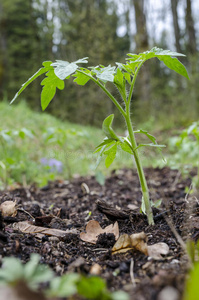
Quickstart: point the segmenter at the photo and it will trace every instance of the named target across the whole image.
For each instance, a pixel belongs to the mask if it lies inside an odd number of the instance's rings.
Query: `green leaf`
[[[131,75],[130,74],[125,72],[126,73],[123,73],[125,78],[130,85],[131,85]]]
[[[90,80],[89,76],[86,75],[81,73],[82,72],[77,71],[73,76],[77,78],[74,79],[74,83],[75,82],[79,85],[83,86]],[[90,74],[90,71],[89,70],[85,71],[87,70],[84,70],[85,73]]]
[[[181,53],[175,52],[168,50],[163,50],[162,48],[154,47],[149,51],[145,52],[146,53],[154,53],[155,56],[159,55],[168,56],[187,56]]]
[[[22,128],[19,132],[20,133],[18,133],[21,138],[24,139],[27,135],[29,138],[33,138],[34,136],[32,132],[26,128]]]
[[[124,87],[124,76],[120,69],[118,68],[117,67],[117,72],[115,76],[114,77],[114,83],[118,86],[122,88]]]
[[[115,143],[115,144],[108,149],[109,150],[104,151],[104,154],[107,156],[105,160],[105,166],[108,168],[113,162],[116,156],[117,148],[117,143]]]
[[[91,74],[94,75],[99,79],[104,82],[111,81],[109,82],[114,82],[114,78],[116,67],[111,67],[111,65],[110,65],[107,67],[101,66],[91,67]]]
[[[6,130],[2,130],[1,132],[0,130],[0,135],[4,141],[5,141],[9,144],[12,144],[13,142],[13,140],[11,136],[11,131]]]
[[[0,270],[0,283],[6,282],[7,283],[11,282],[9,283],[15,282],[23,278],[23,266],[19,259],[17,259],[13,257],[7,257],[3,259],[3,265],[1,269]]]
[[[189,77],[185,67],[184,66],[177,58],[173,58],[173,57],[178,56],[184,56],[186,55],[177,52],[173,52],[169,50],[164,50],[161,48],[154,47],[149,51],[144,52],[139,54],[140,55],[130,54],[132,53],[126,54],[130,57],[126,59],[134,63],[140,63],[152,58],[156,57],[157,58],[164,63],[167,67],[181,75],[189,79]]]
[[[193,135],[194,133],[195,137],[199,137],[199,121],[197,122],[195,122],[188,127],[187,132],[188,135],[192,133]]]
[[[182,63],[176,58],[174,58],[167,56],[157,56],[157,57],[160,61],[164,62],[165,65],[172,70],[173,70],[179,74],[187,78],[188,80],[189,78],[189,77],[186,69]]]
[[[101,69],[101,73],[96,75],[97,78],[103,81],[107,81],[114,82],[114,76],[116,67],[115,69],[115,67],[111,67],[110,65],[107,67],[105,67]]]
[[[111,126],[114,118],[114,114],[112,114],[109,116],[103,121],[102,128],[106,136],[110,139],[118,141],[122,141],[121,140],[116,134],[113,130]]]
[[[186,287],[183,299],[186,300],[193,300],[197,299],[198,291],[198,287],[199,269],[199,262],[195,263],[193,268],[190,273],[188,279],[187,277]]]
[[[70,76],[72,74],[78,69],[78,65],[76,64],[83,63],[87,63],[87,57],[80,59],[74,62],[69,63],[69,62],[61,60],[56,60],[56,62],[51,64],[52,67],[54,67],[54,71],[56,76],[60,79],[62,80],[66,79],[66,77]]]
[[[60,297],[69,297],[75,294],[77,291],[76,285],[78,280],[79,280],[79,275],[75,273],[69,273],[71,274],[66,274],[60,277],[55,277],[50,283],[50,289],[49,293],[51,296]]]
[[[98,183],[103,186],[105,183],[105,178],[104,174],[100,171],[97,171],[95,174],[95,178]]]
[[[117,87],[121,95],[124,100],[126,99],[126,77],[124,77],[124,75],[118,66],[117,71],[117,72],[115,76],[114,77],[114,83]]]
[[[10,157],[6,157],[6,163],[8,163],[10,165],[14,165],[16,162],[16,160]]]
[[[54,68],[49,65],[53,62],[49,61],[45,61],[47,62],[43,62],[43,64],[44,68],[40,68],[37,72],[24,83],[20,89],[15,95],[13,99],[11,100],[10,104],[12,104],[15,100],[22,92],[25,88],[39,76],[43,74],[52,69]]]
[[[132,156],[133,154],[133,152],[130,146],[127,141],[124,140],[124,142],[120,142],[119,144],[123,151],[124,151],[131,154]]]
[[[87,299],[103,299],[102,296],[104,289],[105,291],[106,286],[104,280],[98,277],[89,277],[91,278],[82,277],[80,281],[79,281],[77,285],[78,293],[82,296]]]
[[[30,260],[28,261],[24,267],[24,275],[27,280],[30,280],[31,278],[34,274],[38,266],[40,260],[40,256],[38,254],[34,253],[31,256]]]
[[[59,88],[60,90],[64,89],[64,81],[60,79],[55,75],[54,70],[50,70],[46,75],[47,77],[40,83],[45,87],[43,87],[41,95],[41,102],[42,110],[45,110],[54,96],[56,92],[56,88]]]
[[[97,149],[94,153],[97,153],[99,151],[100,152],[96,162],[94,170],[95,168],[96,170],[101,161],[102,157],[103,154],[107,146],[105,145]]]
[[[109,143],[109,145],[113,143],[114,143],[113,139],[111,139],[105,138],[104,141],[97,146],[96,149],[105,145],[108,145]],[[95,152],[94,151],[94,153],[95,153]]]
[[[141,133],[145,135],[155,144],[157,144],[156,139],[153,135],[150,134],[146,131],[141,129],[133,132],[136,133]]]
[[[146,147],[147,146],[151,147],[155,147],[159,148],[166,147],[165,145],[154,144],[150,143],[151,144],[139,144],[134,150],[134,151],[142,147]]]

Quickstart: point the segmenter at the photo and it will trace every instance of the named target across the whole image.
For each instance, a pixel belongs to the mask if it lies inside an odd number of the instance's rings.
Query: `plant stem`
[[[138,174],[141,187],[142,191],[142,201],[144,202],[145,210],[146,208],[146,213],[149,225],[154,225],[153,215],[150,202],[149,193],[149,192],[146,180],[141,162],[138,151],[137,146],[130,117],[130,111],[129,106],[128,104],[126,114],[127,112],[126,119],[125,117],[127,127],[129,134],[130,141],[133,149],[137,149],[133,151],[137,169]]]
[[[82,71],[78,70],[81,73],[87,76],[92,80],[103,90],[116,106],[123,116],[126,122],[127,127],[129,134],[132,149],[136,149],[137,145],[134,134],[130,116],[130,104],[136,77],[144,61],[142,62],[141,62],[136,71],[134,75],[129,94],[127,102],[125,98],[124,101],[126,105],[126,112],[121,106],[117,100],[100,82],[90,75]],[[149,197],[149,193],[147,184],[142,165],[139,157],[138,150],[133,150],[135,160],[137,168],[139,178],[142,191],[142,201],[144,201],[144,203],[148,220],[149,225],[153,225],[154,224],[153,215],[152,211]]]
[[[126,115],[126,114],[123,108],[122,107],[118,102],[116,98],[108,91],[104,85],[103,85],[97,80],[92,76],[80,70],[78,70],[78,72],[83,74],[87,76],[99,86],[107,95],[115,105],[124,117],[125,119]]]
[[[144,202],[144,204],[148,220],[149,225],[154,225],[153,215],[151,205],[150,203],[149,192],[146,180],[141,162],[138,151],[136,141],[130,116],[130,105],[134,87],[135,81],[138,73],[144,61],[142,61],[137,68],[132,81],[129,94],[127,103],[126,104],[126,115],[125,119],[127,127],[129,134],[130,141],[133,149],[136,149],[133,151],[137,169],[138,174],[142,191],[142,202]]]

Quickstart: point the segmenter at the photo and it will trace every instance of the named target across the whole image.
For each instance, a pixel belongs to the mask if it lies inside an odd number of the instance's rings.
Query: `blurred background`
[[[165,68],[156,61],[149,61],[143,69],[135,91],[133,106],[135,120],[146,121],[146,115],[162,122],[170,122],[171,126],[180,124],[184,125],[197,118],[199,110],[199,86],[197,77],[199,66],[198,56],[199,22],[199,0],[85,0],[0,0],[0,99],[12,99],[19,88],[31,75],[39,69],[43,61],[59,59],[73,61],[88,55],[90,66],[101,64],[106,65],[125,61],[126,54],[130,52],[137,53],[148,50],[155,46],[187,54],[185,58],[181,58],[181,62],[186,65],[190,76],[189,82]],[[74,83],[67,82],[65,92],[61,92],[56,95],[56,99],[49,107],[48,112],[62,119],[83,124],[88,124],[99,126],[106,115],[114,110],[109,100],[91,83],[84,88],[74,88]],[[39,97],[41,90],[40,81],[28,87],[30,88],[22,95],[28,101],[28,105],[35,110],[39,110]]]
[[[103,120],[108,114],[115,113],[114,125],[122,135],[125,130],[121,117],[111,102],[102,91],[90,81],[85,87],[77,87],[72,81],[68,80],[64,91],[57,91],[55,98],[46,110],[48,114],[42,113],[40,108],[41,78],[30,85],[20,97],[12,106],[7,105],[23,83],[41,67],[43,61],[61,59],[71,62],[84,57],[89,57],[88,66],[95,66],[101,64],[105,66],[119,62],[124,63],[127,52],[137,53],[149,50],[154,46],[182,53],[187,57],[180,57],[180,61],[186,66],[190,77],[189,81],[164,66],[156,59],[146,62],[141,70],[136,83],[132,106],[132,115],[133,123],[137,125],[144,124],[141,128],[155,132],[159,139],[159,143],[165,143],[171,147],[166,151],[177,152],[174,143],[168,141],[168,137],[176,134],[175,129],[181,130],[199,119],[199,80],[198,76],[199,66],[199,0],[191,0],[53,0],[0,0],[0,157],[0,187],[15,182],[36,182],[43,186],[50,179],[56,179],[55,172],[62,173],[66,177],[71,177],[74,173],[85,174],[94,169],[94,159],[91,152],[99,142],[104,138],[100,128]],[[186,150],[181,158],[181,163],[191,153],[196,166],[198,162],[197,148],[193,145],[188,148],[186,143]],[[119,166],[129,165],[129,158],[119,156]],[[143,159],[148,158],[146,165],[151,164],[153,160],[147,155],[147,150],[143,150]],[[56,169],[56,160],[63,163],[62,171]],[[54,170],[49,159],[55,159]],[[173,155],[173,167],[178,167]],[[103,177],[99,175],[99,180],[103,181]],[[154,153],[155,160],[157,165],[157,157]],[[117,96],[118,92],[111,90]]]

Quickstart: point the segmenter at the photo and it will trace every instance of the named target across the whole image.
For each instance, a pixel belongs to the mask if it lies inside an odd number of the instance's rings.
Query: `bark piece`
[[[110,220],[114,220],[129,219],[130,215],[132,217],[136,217],[141,214],[134,212],[133,212],[130,210],[120,210],[106,203],[105,201],[101,200],[97,200],[96,202],[97,208],[100,212],[104,213]]]

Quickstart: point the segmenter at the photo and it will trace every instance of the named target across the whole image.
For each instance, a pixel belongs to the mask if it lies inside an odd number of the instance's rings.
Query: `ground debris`
[[[94,273],[98,274],[107,281],[108,288],[112,291],[122,289],[129,293],[130,299],[139,300],[160,300],[171,291],[179,296],[178,300],[182,300],[184,285],[188,270],[187,258],[183,249],[167,222],[168,217],[172,219],[172,224],[185,243],[188,236],[196,242],[199,238],[198,229],[198,214],[197,205],[188,209],[189,203],[185,201],[185,188],[191,184],[190,178],[183,178],[179,175],[177,170],[172,170],[168,168],[159,169],[147,168],[145,172],[150,191],[150,197],[154,202],[161,199],[162,203],[159,210],[154,210],[155,226],[148,226],[147,219],[139,210],[141,203],[141,191],[136,171],[128,169],[115,171],[106,179],[104,187],[98,184],[94,176],[86,177],[77,177],[69,181],[61,182],[50,182],[44,189],[23,187],[12,190],[0,192],[1,203],[7,200],[17,199],[17,204],[36,219],[37,223],[27,223],[27,219],[33,221],[28,214],[18,210],[16,217],[0,217],[0,257],[11,256],[19,257],[24,263],[28,262],[31,253],[39,253],[42,257],[42,263],[48,264],[58,275],[66,273],[71,269],[75,272],[82,272],[87,275]],[[119,254],[112,255],[111,249],[114,245],[116,238],[113,233],[104,233],[96,234],[97,239],[96,244],[83,241],[78,233],[85,231],[89,219],[98,222],[102,230],[108,226],[112,226],[117,221],[120,234],[130,236],[136,233],[144,232],[147,238],[143,237],[143,243],[147,244],[147,248],[159,243],[160,248],[163,242],[169,246],[169,254],[161,253],[162,258],[157,260],[137,250]],[[82,193],[81,188],[82,181],[90,188],[86,193]],[[172,185],[178,175],[178,181],[174,189]],[[18,226],[17,230],[12,227],[13,221]],[[19,228],[21,223],[24,227],[24,233]],[[51,221],[45,216],[53,216]],[[50,235],[49,232],[58,234]]]

